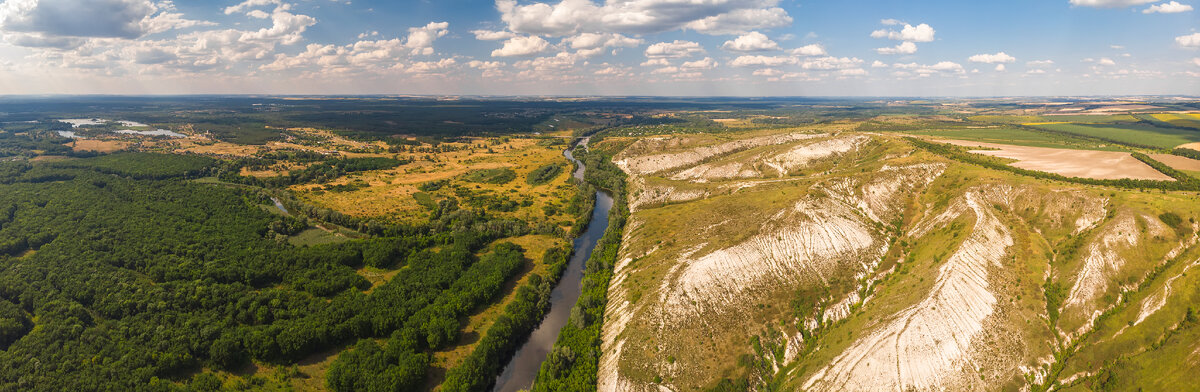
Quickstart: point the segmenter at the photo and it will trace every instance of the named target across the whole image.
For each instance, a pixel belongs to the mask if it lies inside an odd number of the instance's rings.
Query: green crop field
[[[1070,133],[1085,136],[1095,137],[1122,143],[1163,148],[1172,148],[1179,145],[1200,141],[1200,132],[1192,132],[1179,129],[1163,128],[1146,125],[1095,125],[1073,124],[1047,124],[1045,125],[1034,125],[1038,128],[1054,131]]]

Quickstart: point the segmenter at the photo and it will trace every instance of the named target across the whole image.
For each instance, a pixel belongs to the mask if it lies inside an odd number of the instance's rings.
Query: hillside
[[[608,296],[598,390],[734,390],[776,388],[784,390],[976,390],[1066,388],[1099,389],[1122,385],[1170,385],[1199,366],[1191,304],[1200,285],[1187,271],[1199,261],[1194,217],[1200,214],[1195,194],[1084,185],[1035,178],[956,161],[917,147],[902,138],[816,127],[771,133],[670,136],[607,140],[600,143],[629,144],[613,161],[630,175],[629,200],[632,211]]]

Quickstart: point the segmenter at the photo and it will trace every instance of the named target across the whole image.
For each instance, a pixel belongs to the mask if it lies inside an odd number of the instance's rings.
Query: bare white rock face
[[[962,374],[970,362],[972,339],[982,331],[985,319],[993,313],[997,298],[988,290],[989,269],[998,266],[1014,241],[1009,231],[987,206],[991,200],[1003,193],[970,191],[934,221],[948,222],[961,214],[970,213],[975,216],[975,224],[971,234],[943,265],[929,295],[917,304],[898,313],[892,320],[855,342],[805,383],[805,389],[816,390],[895,391],[912,389],[927,390],[951,390],[969,387],[979,376]]]
[[[903,210],[902,193],[924,187],[942,174],[946,166],[940,162],[901,166],[885,166],[871,175],[833,178],[815,185],[822,196],[808,197],[777,213],[759,228],[760,233],[740,243],[704,254],[697,254],[704,243],[679,253],[675,263],[665,274],[657,290],[656,301],[646,301],[645,297],[636,305],[630,303],[623,285],[630,272],[625,267],[631,259],[646,255],[624,255],[617,265],[609,293],[609,306],[606,311],[598,385],[599,391],[651,391],[670,386],[645,384],[622,377],[620,369],[631,343],[622,334],[635,318],[651,317],[662,334],[674,327],[717,315],[741,315],[754,303],[760,290],[804,284],[821,284],[828,277],[851,270],[857,280],[876,268],[889,243],[878,228],[879,224],[894,218]],[[835,300],[826,310],[824,318],[834,320],[848,316],[851,306],[863,302],[854,290],[847,297]],[[681,360],[668,366],[664,362],[651,365],[660,372],[689,364]],[[788,355],[794,356],[800,337],[795,335]],[[632,182],[637,184],[641,179],[636,173]],[[645,358],[638,358],[634,363],[644,363]],[[730,333],[716,328],[715,333]]]
[[[775,169],[781,177],[792,171],[807,166],[809,162],[849,152],[857,149],[869,141],[871,137],[864,135],[857,134],[837,137],[799,146],[765,160],[765,164]]]
[[[1114,223],[1104,226],[1099,235],[1086,249],[1083,264],[1076,277],[1075,281],[1063,306],[1063,313],[1076,312],[1085,314],[1085,321],[1076,331],[1071,331],[1073,335],[1079,335],[1090,329],[1094,321],[1103,311],[1098,301],[1109,288],[1110,277],[1125,265],[1125,261],[1120,255],[1119,251],[1139,244],[1139,230],[1134,216],[1122,215],[1115,218]]]
[[[698,147],[693,149],[679,152],[655,154],[632,157],[619,157],[615,162],[621,169],[631,174],[647,174],[694,165],[708,158],[750,148],[828,136],[828,134],[785,133],[785,134],[771,135],[733,141],[711,146]]]

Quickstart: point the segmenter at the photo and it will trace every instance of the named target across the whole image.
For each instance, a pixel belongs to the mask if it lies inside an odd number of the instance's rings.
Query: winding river
[[[589,258],[598,241],[603,235],[609,224],[609,212],[613,205],[613,198],[607,192],[597,191],[595,196],[596,202],[586,231],[573,241],[574,252],[559,282],[551,294],[551,308],[539,326],[530,334],[529,338],[517,351],[496,380],[493,392],[514,392],[530,388],[537,375],[539,368],[556,341],[561,328],[567,323],[570,311],[580,296],[585,261]],[[569,149],[564,151],[564,156],[570,161],[579,164],[572,176],[582,181],[585,168],[582,163],[576,160]],[[586,137],[580,143],[586,147],[587,141]]]

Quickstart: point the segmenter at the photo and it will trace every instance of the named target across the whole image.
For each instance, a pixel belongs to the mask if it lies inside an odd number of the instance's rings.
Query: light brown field
[[[1196,142],[1194,143],[1190,143],[1177,146],[1175,147],[1178,148],[1183,148],[1195,150],[1200,151],[1200,142]]]
[[[1018,146],[967,141],[947,140],[945,142],[961,146],[972,147],[994,148],[996,150],[981,150],[971,151],[979,154],[1018,160],[1010,166],[1024,169],[1042,171],[1072,177],[1099,179],[1142,179],[1166,181],[1174,181],[1174,179],[1156,170],[1124,152],[1092,151]]]
[[[1168,154],[1149,154],[1152,158],[1169,166],[1177,170],[1194,171],[1200,171],[1200,160],[1197,160],[1180,156]]]
[[[131,143],[122,141],[114,140],[84,139],[79,139],[71,142],[72,149],[75,151],[85,151],[112,152],[122,150],[128,147]]]
[[[224,142],[213,142],[206,139],[187,139],[185,140],[175,141],[177,151],[188,152],[197,154],[244,157],[253,155],[264,149],[262,146],[242,145]]]

